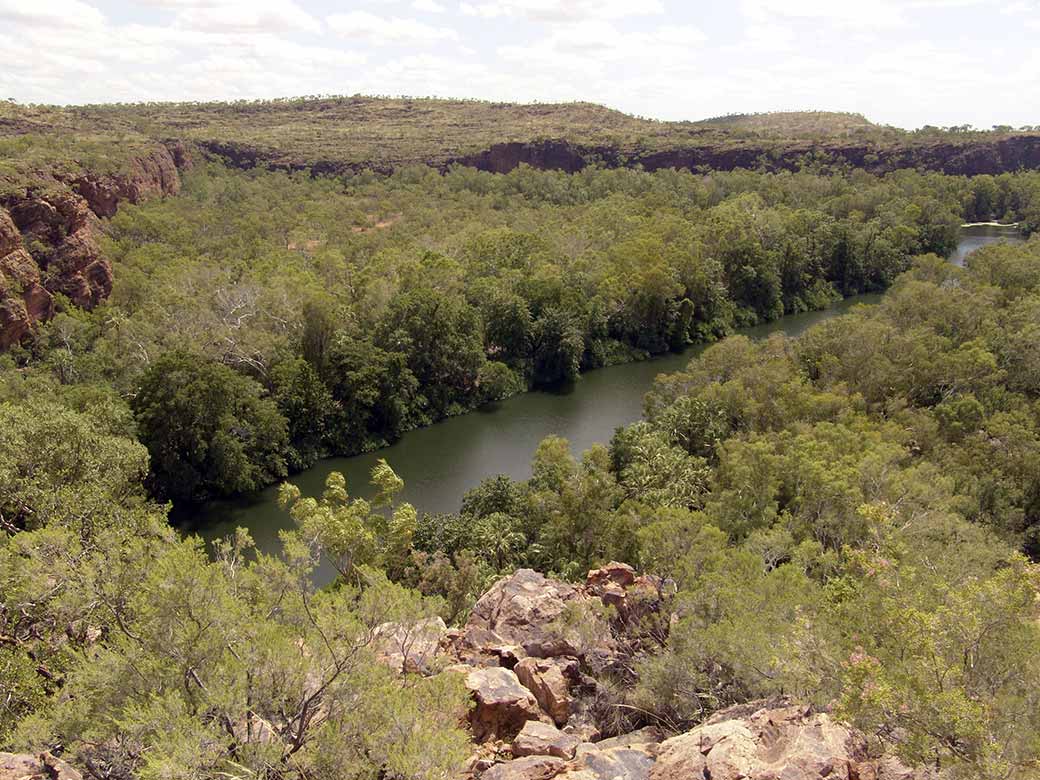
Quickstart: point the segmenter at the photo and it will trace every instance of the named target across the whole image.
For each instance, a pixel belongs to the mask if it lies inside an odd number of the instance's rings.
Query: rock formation
[[[36,324],[53,315],[53,295],[61,293],[82,308],[92,308],[109,296],[112,285],[112,268],[100,249],[101,218],[113,216],[121,202],[137,203],[150,197],[176,194],[180,189],[179,168],[190,166],[190,156],[181,144],[159,147],[150,154],[133,160],[128,173],[101,175],[88,172],[69,180],[46,176],[22,194],[8,195],[0,200],[0,350],[9,348],[31,333]]]
[[[8,213],[0,208],[0,349],[7,349],[29,333],[35,322],[48,318],[53,310],[52,296],[41,284],[40,268],[25,248],[19,231]]]
[[[38,755],[0,753],[0,780],[82,780],[82,775],[65,762],[48,753],[42,753]]]
[[[604,674],[614,674],[611,664],[639,646],[639,624],[625,616],[651,614],[661,603],[662,582],[639,575],[628,565],[613,563],[590,572],[582,586],[553,580],[531,570],[521,570],[496,582],[478,601],[463,629],[451,631],[423,624],[423,662],[409,666],[429,674],[451,663],[442,673],[462,673],[475,701],[468,720],[476,749],[464,774],[480,780],[698,780],[920,780],[927,776],[912,772],[891,757],[873,754],[864,735],[833,720],[829,714],[786,700],[754,702],[725,710],[690,731],[668,738],[653,726],[601,740],[601,725],[591,713]],[[568,614],[577,609],[584,620],[603,621],[596,630],[572,636],[568,630]],[[440,634],[439,663],[429,661],[432,635]],[[408,666],[398,652],[385,660],[399,670]],[[384,627],[380,634],[398,637],[399,628]]]

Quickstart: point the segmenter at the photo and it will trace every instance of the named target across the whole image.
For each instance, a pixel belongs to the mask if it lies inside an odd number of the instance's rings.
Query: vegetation
[[[465,755],[465,734],[455,726],[466,704],[456,676],[400,677],[378,662],[377,627],[389,620],[413,627],[436,613],[457,621],[491,578],[525,565],[570,578],[614,558],[653,573],[674,622],[664,631],[647,615],[652,642],[633,656],[633,673],[616,680],[618,710],[632,727],[648,719],[678,730],[729,704],[781,692],[824,705],[892,746],[909,763],[937,768],[953,778],[1030,778],[1040,758],[1035,681],[1040,665],[1036,554],[1040,516],[1040,376],[1034,356],[1040,308],[1040,242],[980,249],[961,270],[932,255],[920,256],[880,303],[825,322],[795,341],[778,336],[757,344],[737,335],[709,348],[683,372],[661,378],[646,399],[646,417],[575,460],[564,440],[550,437],[535,452],[530,481],[491,478],[463,498],[460,514],[417,517],[413,507],[395,501],[402,482],[384,461],[373,471],[374,500],[351,499],[337,474],[319,499],[283,487],[282,501],[297,523],[277,557],[257,552],[244,530],[207,556],[196,539],[178,539],[143,489],[147,455],[124,408],[87,389],[65,386],[55,399],[0,404],[0,492],[6,537],[0,549],[0,670],[8,693],[0,719],[0,741],[22,749],[64,744],[72,758],[109,776],[165,777],[361,775],[440,776]],[[185,398],[206,397],[210,384],[233,393],[243,379],[175,354],[167,357],[170,394],[203,382]],[[341,576],[331,588],[315,591],[311,575],[319,562],[331,562]],[[5,392],[41,380],[30,372]]]
[[[414,168],[384,179],[364,175],[341,181],[265,172],[240,173],[213,166],[192,172],[180,197],[124,208],[109,222],[107,251],[114,261],[115,287],[107,303],[88,313],[65,307],[20,361],[19,381],[108,388],[132,400],[138,435],[150,452],[156,495],[189,501],[254,489],[328,454],[352,454],[386,445],[407,430],[541,384],[573,380],[582,371],[715,339],[735,328],[826,305],[839,296],[884,289],[918,252],[949,253],[966,206],[1014,216],[1038,213],[1034,175],[1006,176],[979,182],[908,172],[887,176],[733,172],[704,177],[686,173],[591,169],[576,175],[522,169],[500,176],[459,168],[444,176]]]
[[[116,284],[108,301],[87,313],[58,298],[56,316],[0,364],[0,747],[61,750],[97,778],[440,778],[456,770],[470,748],[460,724],[469,700],[457,676],[399,673],[380,661],[380,627],[391,621],[409,631],[437,616],[457,624],[493,578],[525,565],[572,580],[613,559],[649,572],[663,606],[646,617],[646,641],[610,682],[618,722],[681,729],[727,705],[781,692],[823,705],[893,747],[906,760],[958,778],[1028,780],[1040,765],[1038,568],[1040,519],[1040,240],[978,251],[963,270],[945,263],[963,220],[1002,219],[1040,228],[1040,177],[1035,172],[964,178],[904,170],[882,176],[820,163],[795,172],[659,172],[591,167],[573,175],[520,168],[506,175],[415,167],[335,178],[197,164],[179,197],[122,207],[105,229]],[[245,530],[210,549],[169,529],[167,500],[190,502],[257,489],[326,455],[378,449],[411,429],[539,385],[575,380],[582,370],[718,340],[684,371],[660,379],[646,398],[645,418],[575,459],[566,441],[550,436],[535,451],[529,481],[493,476],[461,499],[460,512],[419,518],[386,461],[372,472],[373,500],[352,497],[337,474],[316,497],[283,485],[279,501],[296,523],[277,554],[257,550]],[[182,107],[183,135],[213,138],[214,128],[262,145],[284,132],[294,154],[323,135],[333,149],[383,143],[400,103],[354,100]],[[165,133],[169,107],[14,108],[7,183],[76,161],[94,143],[85,135],[63,147],[53,127],[126,135],[128,145]],[[466,104],[475,148],[503,111],[529,136],[613,122],[624,138],[661,126],[584,105],[561,109]],[[820,325],[798,340],[725,338],[739,328],[892,286],[881,304]],[[416,132],[396,148],[424,156],[459,105],[423,102],[398,119]],[[326,133],[311,110],[375,113],[368,140]],[[695,133],[766,132],[764,121],[731,118]],[[313,584],[319,564],[339,575],[326,589]],[[845,116],[847,132],[883,133]],[[429,138],[413,119],[425,109]]]
[[[927,128],[912,133],[873,124],[860,115],[831,112],[783,112],[722,117],[700,121],[667,122],[631,116],[593,103],[516,104],[469,100],[354,96],[346,97],[319,96],[224,103],[151,103],[58,107],[0,103],[0,195],[5,185],[33,182],[42,170],[107,172],[125,169],[133,157],[170,139],[195,144],[228,157],[241,167],[268,166],[286,170],[311,169],[325,174],[372,169],[387,172],[418,164],[442,168],[454,161],[474,157],[498,144],[555,141],[583,149],[589,161],[601,156],[623,165],[648,155],[696,149],[722,160],[727,152],[747,152],[749,160],[772,160],[792,149],[827,154],[828,149],[840,154],[849,142],[868,148],[864,164],[888,152],[903,161],[895,167],[916,166],[915,152],[939,141],[954,144],[993,143],[1036,128],[975,130],[969,127]]]
[[[616,432],[609,448],[596,446],[575,461],[563,439],[549,438],[538,448],[527,483],[496,476],[466,496],[459,516],[424,517],[415,534],[416,558],[474,556],[486,570],[507,572],[524,565],[574,578],[610,560],[622,560],[676,583],[669,607],[681,616],[658,651],[639,660],[639,683],[625,694],[630,706],[678,729],[726,705],[781,692],[821,704],[833,703],[846,719],[893,745],[905,760],[971,778],[1033,778],[1040,759],[1038,703],[1032,681],[1040,668],[1039,569],[1028,559],[1040,551],[1040,385],[1032,358],[1040,301],[1040,240],[1021,247],[999,246],[978,251],[963,271],[934,256],[922,256],[878,305],[824,322],[795,341],[777,335],[759,345],[737,336],[711,347],[679,374],[661,377],[646,400],[646,420]]]

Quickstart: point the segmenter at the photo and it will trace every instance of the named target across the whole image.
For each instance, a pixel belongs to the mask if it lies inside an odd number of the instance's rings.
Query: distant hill
[[[355,96],[218,103],[162,103],[51,107],[0,104],[0,194],[52,172],[65,181],[89,172],[97,174],[127,174],[137,160],[177,141],[241,167],[259,166],[337,174],[365,169],[385,172],[417,163],[442,168],[458,163],[500,172],[522,164],[573,171],[589,165],[731,169],[737,167],[797,168],[810,158],[819,163],[836,162],[878,171],[915,167],[969,174],[1040,167],[1040,134],[1005,132],[908,132],[875,124],[859,114],[818,111],[734,115],[690,122],[666,122],[636,117],[592,103],[519,104],[466,100],[384,98]]]
[[[870,121],[860,113],[817,111],[793,111],[745,114],[733,114],[697,121],[695,125],[734,131],[801,138],[807,137],[832,138],[860,135],[872,131],[880,131],[881,127]]]

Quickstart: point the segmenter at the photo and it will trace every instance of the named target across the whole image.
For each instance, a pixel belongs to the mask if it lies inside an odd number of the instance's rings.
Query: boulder
[[[538,720],[541,713],[534,697],[528,689],[521,685],[515,673],[502,667],[473,668],[466,673],[465,685],[472,693],[476,705],[470,716],[471,727],[476,741],[481,742],[494,738],[509,740],[516,736],[528,720]]]
[[[630,565],[617,562],[611,562],[600,568],[589,571],[586,580],[586,588],[595,595],[599,589],[611,585],[625,589],[636,580],[635,570]]]
[[[520,645],[526,655],[542,658],[566,655],[579,656],[581,651],[557,631],[556,623],[569,605],[587,601],[588,597],[577,588],[567,583],[548,579],[541,574],[529,569],[520,569],[510,576],[497,581],[476,603],[464,629],[464,643],[470,647],[486,647],[492,645]]]
[[[615,747],[586,752],[556,776],[562,780],[647,780],[654,764],[654,752],[651,747],[639,745],[627,747]],[[699,775],[695,780],[701,780]]]
[[[481,780],[549,780],[557,774],[564,766],[564,762],[561,758],[546,756],[531,756],[493,765],[480,775]]]
[[[576,753],[579,757],[587,753],[616,748],[639,748],[644,749],[648,752],[655,752],[657,746],[663,739],[661,732],[655,727],[650,726],[626,734],[592,743],[584,743],[579,746]]]
[[[37,755],[4,753],[0,752],[0,780],[82,780],[82,775],[65,762],[46,752]]]
[[[572,697],[570,692],[571,686],[579,675],[579,664],[577,659],[565,657],[548,659],[528,657],[519,661],[513,669],[521,683],[531,691],[543,711],[551,717],[557,726],[563,726],[567,721],[571,711]]]
[[[398,672],[408,672],[426,674],[434,672],[435,661],[440,651],[440,643],[448,631],[444,621],[439,617],[433,617],[411,625],[404,625],[397,623],[384,623],[376,628],[376,649],[378,659]]]
[[[744,780],[748,778],[781,778],[785,780],[861,780],[877,777],[878,764],[869,757],[863,736],[834,721],[826,713],[818,713],[806,706],[764,706],[749,714],[744,711],[724,711],[700,727],[661,743],[658,756],[649,776],[653,780],[686,780],[690,778],[710,777],[714,780]]]
[[[536,721],[528,721],[514,740],[512,746],[513,755],[518,757],[529,756],[554,756],[565,759],[573,758],[580,741],[575,737],[560,731],[552,725]]]

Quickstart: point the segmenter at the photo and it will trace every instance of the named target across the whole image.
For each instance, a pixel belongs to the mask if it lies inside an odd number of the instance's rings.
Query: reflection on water
[[[961,239],[956,250],[949,258],[952,263],[959,266],[963,266],[966,258],[969,254],[984,245],[1002,241],[1013,243],[1021,242],[1023,238],[1017,226],[999,225],[973,225],[961,229]]]

